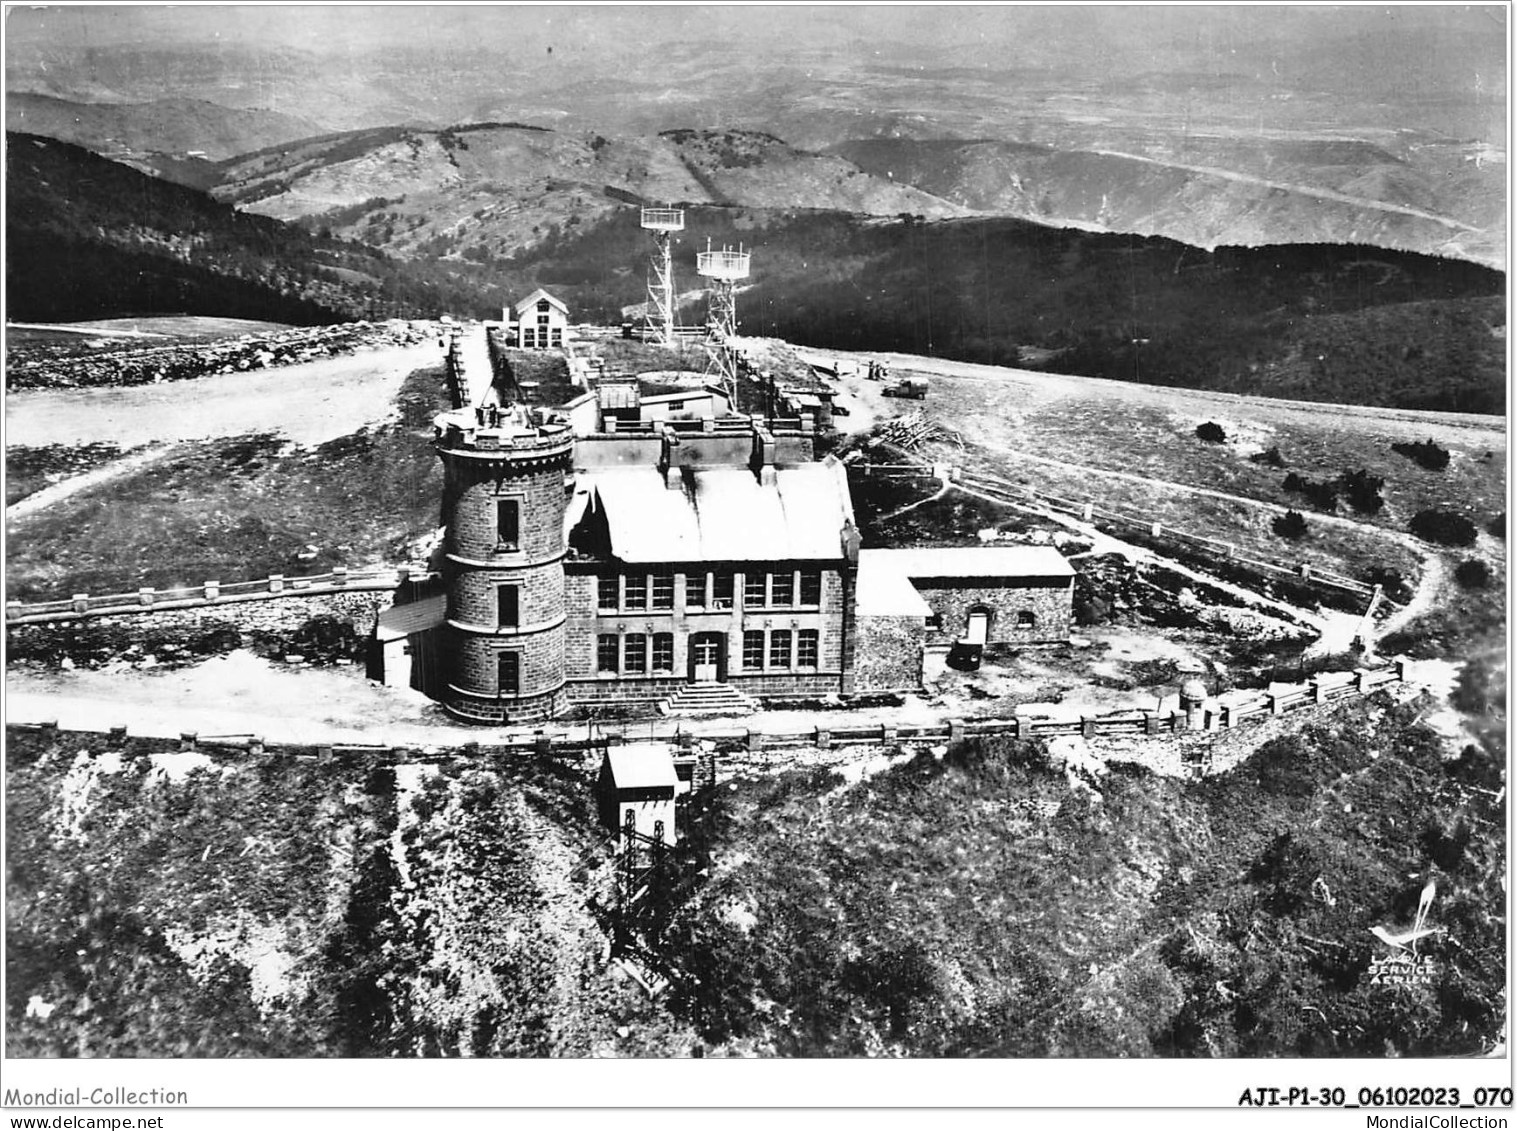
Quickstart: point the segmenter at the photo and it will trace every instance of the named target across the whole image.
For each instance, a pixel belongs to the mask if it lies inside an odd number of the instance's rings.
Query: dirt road
[[[388,418],[394,411],[393,400],[405,378],[417,369],[439,363],[440,357],[435,341],[412,346],[390,347],[277,368],[210,376],[146,386],[20,391],[6,396],[6,444],[13,447],[86,442],[113,443],[125,448],[154,443],[277,432],[302,445],[318,444]]]

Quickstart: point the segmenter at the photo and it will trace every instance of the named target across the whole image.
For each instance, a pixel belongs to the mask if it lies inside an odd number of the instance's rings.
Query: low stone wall
[[[352,630],[341,634],[357,647],[370,636],[379,612],[395,602],[393,590],[376,590],[280,596],[185,608],[153,608],[127,613],[95,614],[79,619],[8,625],[7,638],[8,659],[96,666],[130,651],[164,660],[174,654],[211,655],[261,641],[263,650],[283,654],[296,645],[295,639],[316,618],[330,618]],[[358,659],[352,650],[344,649],[349,658]]]

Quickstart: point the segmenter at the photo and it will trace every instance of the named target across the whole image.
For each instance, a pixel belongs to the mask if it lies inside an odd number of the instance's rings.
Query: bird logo
[[[1395,951],[1401,952],[1410,951],[1411,956],[1416,956],[1418,942],[1423,938],[1444,932],[1442,927],[1426,927],[1427,918],[1436,894],[1436,882],[1430,879],[1422,891],[1414,921],[1410,929],[1394,932],[1382,926],[1371,927],[1370,932]]]

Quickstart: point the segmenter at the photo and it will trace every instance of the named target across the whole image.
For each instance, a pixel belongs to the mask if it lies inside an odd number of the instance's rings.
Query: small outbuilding
[[[542,289],[537,289],[506,311],[515,327],[517,344],[524,349],[560,349],[564,347],[568,329],[568,308],[563,302]]]
[[[599,810],[602,822],[620,836],[630,813],[635,831],[641,836],[652,838],[660,835],[665,845],[675,845],[678,840],[676,821],[676,795],[689,787],[680,782],[672,753],[666,744],[644,744],[618,745],[609,749],[603,760],[598,781]]]

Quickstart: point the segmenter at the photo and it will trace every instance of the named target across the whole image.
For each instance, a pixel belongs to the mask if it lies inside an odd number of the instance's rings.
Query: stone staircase
[[[727,684],[715,683],[694,683],[683,687],[674,695],[660,702],[661,713],[675,715],[696,716],[747,715],[760,709],[758,704],[751,698]]]

